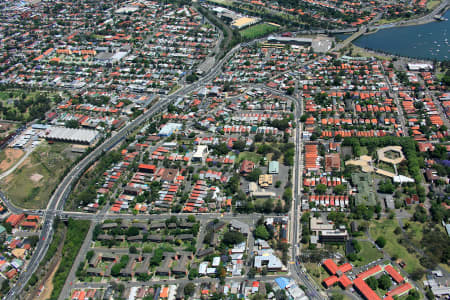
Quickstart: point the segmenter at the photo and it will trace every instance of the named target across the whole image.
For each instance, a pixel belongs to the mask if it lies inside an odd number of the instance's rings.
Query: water
[[[439,22],[435,21],[427,24],[403,27],[393,27],[380,30],[373,34],[363,36],[352,42],[357,46],[397,55],[432,60],[448,60],[450,56],[449,36],[450,30],[450,21],[443,21]],[[450,9],[444,16],[446,19],[450,19]]]

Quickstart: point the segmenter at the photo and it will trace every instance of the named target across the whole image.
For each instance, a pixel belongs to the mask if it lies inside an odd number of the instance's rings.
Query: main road
[[[7,299],[14,299],[18,297],[32,275],[37,269],[41,261],[45,255],[51,242],[54,231],[54,225],[55,217],[72,217],[83,219],[96,219],[95,215],[90,215],[79,213],[73,213],[63,212],[64,206],[73,186],[79,178],[89,166],[105,153],[124,140],[127,136],[151,117],[167,108],[168,105],[176,100],[180,96],[188,94],[201,87],[207,82],[212,80],[220,74],[223,64],[227,61],[243,46],[261,41],[264,39],[259,39],[248,43],[236,45],[203,76],[196,82],[185,86],[168,96],[160,98],[156,104],[128,124],[116,133],[104,141],[96,148],[84,157],[76,166],[71,169],[58,186],[52,195],[46,209],[42,211],[27,210],[16,207],[0,191],[0,197],[8,208],[15,213],[36,213],[42,216],[44,221],[41,231],[40,237],[32,257],[26,269],[20,275],[16,283],[5,297]],[[298,195],[296,192],[294,210],[291,217],[294,223],[294,239],[292,243],[293,247],[293,257],[295,260],[296,254],[298,220]],[[287,96],[279,91],[263,87],[272,92],[286,97]],[[297,129],[297,142],[300,142],[299,133]],[[291,97],[298,106],[298,99]],[[315,288],[311,287],[311,293],[314,295]],[[309,287],[309,280],[304,284]],[[129,218],[136,218],[136,216],[129,216]],[[167,216],[161,215],[161,219]],[[295,117],[298,120],[299,115]],[[299,151],[297,147],[297,156]],[[203,218],[202,214],[199,218]],[[231,215],[225,218],[232,217]],[[213,216],[206,216],[210,218]]]
[[[129,123],[115,134],[108,138],[100,145],[83,158],[75,167],[71,169],[58,186],[50,199],[46,209],[43,213],[43,224],[39,241],[36,246],[34,253],[26,269],[20,275],[16,283],[5,297],[5,299],[14,299],[18,297],[32,275],[37,269],[49,247],[54,231],[53,225],[56,216],[60,215],[73,186],[86,169],[102,155],[124,140],[124,138],[140,126],[152,116],[162,111],[179,97],[188,94],[197,89],[220,74],[223,65],[234,53],[240,49],[241,45],[239,44],[232,49],[219,61],[202,77],[196,82],[185,86],[168,96],[160,98],[158,102],[134,120]],[[26,212],[31,212],[28,210],[23,210],[12,205],[4,195],[0,193],[0,196],[8,208],[15,213]]]
[[[306,287],[306,294],[311,299],[324,299],[325,297],[320,294],[315,283],[303,269],[301,268],[297,259],[299,247],[299,226],[300,212],[299,208],[301,204],[301,187],[303,167],[302,158],[302,149],[303,147],[301,135],[303,124],[299,121],[303,111],[303,103],[295,91],[293,96],[289,96],[278,90],[270,88],[266,86],[257,86],[260,88],[274,94],[288,98],[295,103],[295,112],[294,114],[296,127],[295,134],[295,156],[293,174],[294,174],[293,187],[293,202],[290,214],[290,225],[291,223],[289,239],[291,246],[291,259],[295,262],[288,265],[291,276]],[[304,64],[310,63],[309,61]]]

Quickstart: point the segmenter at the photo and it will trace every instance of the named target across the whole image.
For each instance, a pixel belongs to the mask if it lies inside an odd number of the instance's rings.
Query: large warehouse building
[[[94,144],[100,135],[99,131],[95,130],[79,129],[68,128],[62,127],[51,127],[46,130],[44,138],[47,140],[52,141],[69,142],[73,143],[90,145]]]

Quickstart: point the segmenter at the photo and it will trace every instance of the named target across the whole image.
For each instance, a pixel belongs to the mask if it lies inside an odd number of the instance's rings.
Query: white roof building
[[[62,127],[50,127],[46,132],[44,137],[48,140],[77,143],[86,144],[92,144],[96,141],[100,134],[98,130],[78,129]]]

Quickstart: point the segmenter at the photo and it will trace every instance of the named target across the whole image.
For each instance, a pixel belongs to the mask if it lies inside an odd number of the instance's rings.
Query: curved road
[[[242,47],[240,43],[232,49],[219,61],[201,78],[197,82],[183,87],[169,96],[161,98],[155,105],[124,127],[118,132],[106,140],[85,157],[73,168],[69,172],[60,183],[50,199],[47,207],[43,214],[44,223],[42,227],[40,238],[32,257],[26,269],[20,275],[16,283],[5,297],[7,299],[14,299],[18,297],[32,275],[36,270],[47,251],[52,238],[54,221],[55,217],[61,215],[65,203],[71,191],[72,186],[88,167],[100,157],[103,153],[108,151],[125,139],[125,137],[146,121],[153,115],[162,111],[179,97],[188,94],[202,86],[206,82],[210,81],[220,74],[223,64],[237,51]],[[32,212],[18,208],[11,204],[5,196],[0,191],[0,196],[10,210],[15,213],[28,212]],[[257,42],[261,40],[256,40],[252,42]]]

